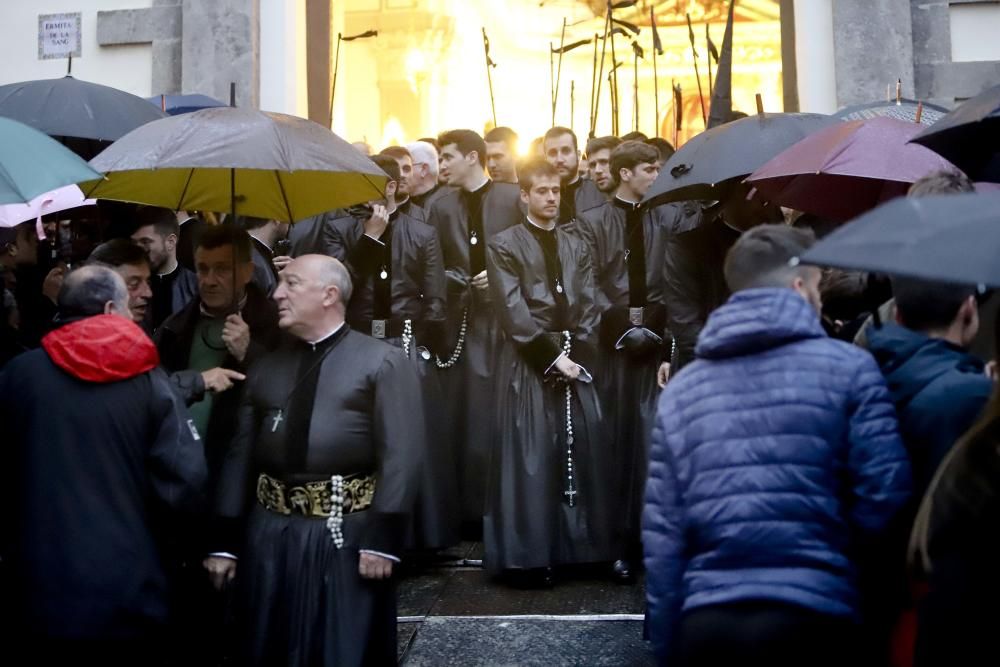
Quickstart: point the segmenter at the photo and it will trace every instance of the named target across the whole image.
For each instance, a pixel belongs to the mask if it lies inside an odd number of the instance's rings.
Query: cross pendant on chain
[[[276,432],[279,425],[284,419],[283,416],[283,410],[279,410],[277,414],[273,417],[272,422],[272,426],[271,431],[272,433]]]

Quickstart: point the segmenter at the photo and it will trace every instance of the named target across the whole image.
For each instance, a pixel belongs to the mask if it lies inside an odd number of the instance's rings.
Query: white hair
[[[432,144],[422,141],[416,141],[405,146],[412,156],[413,163],[423,163],[428,165],[429,172],[437,180],[439,172],[439,159],[438,152]]]

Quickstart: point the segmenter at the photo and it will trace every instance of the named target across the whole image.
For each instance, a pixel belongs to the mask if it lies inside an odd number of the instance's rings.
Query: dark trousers
[[[701,607],[686,613],[681,621],[678,639],[678,665],[685,667],[718,667],[726,665],[766,665],[770,667],[799,667],[804,666],[857,667],[862,664],[859,648],[859,628],[851,619],[822,614],[797,606],[772,601],[752,601],[731,604]]]

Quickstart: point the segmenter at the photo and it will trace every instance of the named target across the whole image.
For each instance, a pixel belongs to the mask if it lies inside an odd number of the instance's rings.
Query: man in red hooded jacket
[[[5,646],[25,649],[39,665],[71,660],[109,665],[150,664],[168,614],[168,589],[161,550],[165,540],[174,540],[185,514],[203,511],[203,490],[207,475],[202,443],[180,400],[173,393],[152,341],[129,317],[127,289],[121,277],[107,267],[87,266],[68,275],[59,294],[60,327],[43,337],[42,348],[26,352],[7,364],[0,375],[0,422],[5,430],[0,458],[0,607],[4,607],[0,628]]]

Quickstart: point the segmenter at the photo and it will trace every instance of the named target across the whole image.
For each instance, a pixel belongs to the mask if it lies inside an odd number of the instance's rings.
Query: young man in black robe
[[[490,181],[485,172],[485,141],[472,130],[452,130],[441,135],[441,174],[454,189],[432,205],[427,221],[437,230],[443,253],[448,292],[449,354],[436,360],[442,379],[459,466],[463,521],[475,525],[482,520],[487,456],[494,424],[493,414],[496,386],[495,377],[498,327],[490,297],[486,265],[486,244],[493,235],[519,223],[522,217],[517,186]]]
[[[613,198],[617,187],[617,182],[611,177],[610,164],[610,152],[623,142],[619,138],[612,136],[590,138],[587,144],[587,152],[589,180],[593,182],[597,189],[609,199]]]
[[[180,264],[177,257],[177,246],[180,230],[176,214],[169,209],[147,206],[137,210],[135,231],[131,235],[131,239],[145,250],[148,256],[152,274],[150,282],[152,293],[145,323],[148,331],[155,332],[168,317],[182,309],[197,296],[197,279],[195,273]]]
[[[676,214],[676,206],[647,207],[639,203],[658,176],[659,153],[654,147],[635,141],[623,142],[610,153],[611,175],[617,185],[614,198],[601,207],[584,213],[576,229],[588,243],[592,252],[599,303],[602,313],[600,337],[602,354],[602,366],[599,386],[616,432],[612,440],[615,469],[619,476],[616,496],[624,541],[632,558],[640,557],[639,529],[652,423],[660,387],[665,382],[669,368],[670,340],[664,303],[664,265],[667,239]],[[631,580],[634,575],[629,558],[615,563],[615,573],[623,581]]]
[[[354,289],[347,310],[347,322],[353,329],[400,347],[417,368],[423,391],[410,400],[423,404],[428,430],[428,458],[422,462],[420,486],[406,548],[433,551],[449,547],[458,542],[459,507],[454,452],[447,431],[439,376],[434,370],[432,353],[445,356],[446,289],[443,262],[436,232],[432,227],[409,216],[397,207],[395,197],[401,176],[397,161],[385,154],[371,158],[389,176],[385,199],[371,202],[357,214],[336,219],[327,228],[326,253],[343,262],[350,271]]]
[[[521,223],[495,235],[487,245],[490,288],[504,335],[497,372],[497,415],[490,461],[484,524],[485,562],[491,573],[511,571],[536,578],[536,583],[550,583],[553,566],[613,561],[613,471],[599,398],[588,369],[593,367],[599,314],[596,305],[590,254],[585,242],[555,223],[559,213],[560,179],[552,165],[537,158],[520,167],[520,196],[528,211]]]
[[[399,349],[351,329],[344,320],[352,286],[347,269],[337,259],[309,254],[291,261],[282,272],[276,294],[281,328],[290,334],[283,346],[261,359],[250,372],[234,438],[227,455],[215,508],[219,522],[215,549],[240,558],[209,557],[204,564],[219,587],[236,577],[242,630],[237,665],[283,665],[288,667],[384,665],[396,662],[396,600],[392,576],[401,553],[404,531],[415,493],[415,480],[424,447],[423,412],[412,408],[412,398],[420,393],[415,369]],[[232,528],[246,517],[245,537]]]
[[[396,192],[396,205],[399,210],[412,218],[422,222],[426,222],[426,211],[414,201],[410,194],[410,185],[414,178],[414,170],[413,157],[407,148],[400,146],[388,146],[380,152],[379,156],[389,157],[395,160],[398,166],[399,176]]]
[[[605,203],[608,199],[591,180],[579,178],[580,154],[576,134],[569,128],[557,126],[548,130],[544,135],[542,147],[545,158],[558,172],[562,187],[558,225],[572,223],[582,213]]]

